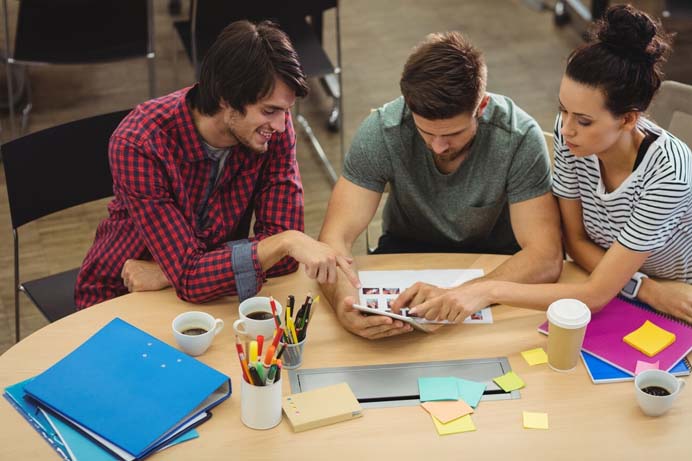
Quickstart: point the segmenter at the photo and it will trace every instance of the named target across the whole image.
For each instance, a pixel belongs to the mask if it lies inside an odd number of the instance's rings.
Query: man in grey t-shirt
[[[431,34],[412,54],[405,65],[400,84],[403,96],[374,111],[359,128],[346,159],[344,171],[332,194],[320,239],[344,255],[350,255],[352,243],[373,218],[387,183],[391,188],[383,216],[383,232],[376,253],[446,252],[502,253],[514,256],[483,278],[532,283],[555,281],[560,273],[562,257],[557,206],[551,194],[550,165],[541,130],[536,122],[507,97],[485,93],[486,69],[481,54],[457,32]],[[351,307],[357,292],[345,278],[333,286],[321,286],[345,328],[364,337],[375,338],[411,331],[409,326],[385,316],[363,316]],[[425,301],[436,303],[439,312],[447,308],[464,288],[443,289],[420,283],[405,291],[392,305],[394,312],[405,306],[413,307]],[[486,306],[465,305],[463,311],[468,314]]]

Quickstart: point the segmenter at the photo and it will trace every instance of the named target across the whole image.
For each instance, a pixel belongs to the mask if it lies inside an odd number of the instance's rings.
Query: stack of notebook
[[[231,392],[230,378],[177,350],[120,319],[116,318],[63,359],[38,376],[6,388],[5,397],[55,449],[65,460],[133,460],[145,457],[152,453],[197,436],[192,429],[210,417],[209,410],[229,397]]]
[[[586,331],[582,348],[582,359],[594,383],[615,382],[633,379],[638,361],[647,362],[654,360],[659,363],[659,368],[680,376],[690,374],[690,364],[685,358],[692,349],[692,327],[679,320],[660,313],[641,303],[635,303],[619,298],[615,298],[600,311],[593,315]],[[651,350],[637,346],[642,342],[631,339],[648,332],[647,337],[654,337],[662,342]],[[548,323],[544,322],[538,329],[541,333],[548,334]],[[656,335],[651,335],[652,327],[656,330]]]

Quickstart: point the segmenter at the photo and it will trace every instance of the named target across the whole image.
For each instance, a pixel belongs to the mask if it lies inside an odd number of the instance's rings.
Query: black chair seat
[[[71,270],[26,282],[22,283],[21,288],[44,315],[49,322],[53,322],[77,311],[76,310],[74,299],[74,289],[79,271],[79,267]]]

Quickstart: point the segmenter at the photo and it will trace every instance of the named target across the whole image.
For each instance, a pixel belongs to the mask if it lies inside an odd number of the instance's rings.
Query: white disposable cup
[[[641,410],[647,415],[652,416],[660,416],[667,412],[672,406],[678,395],[685,385],[685,381],[677,378],[664,370],[651,370],[645,370],[636,376],[634,382],[636,397]],[[666,396],[659,396],[646,393],[642,389],[651,386],[656,386],[666,389],[670,394]]]
[[[549,307],[547,313],[549,324],[548,349],[548,364],[553,370],[564,372],[573,370],[577,364],[586,329],[591,317],[591,310],[582,302],[575,299],[562,299],[552,303]]]
[[[224,328],[224,321],[204,312],[196,311],[191,311],[180,314],[173,320],[172,325],[173,334],[181,350],[186,353],[193,356],[198,356],[204,353],[212,343],[214,338]],[[182,332],[193,328],[197,328],[207,330],[206,333],[198,335],[187,335]]]
[[[282,418],[282,393],[281,380],[265,386],[256,386],[249,383],[241,378],[241,420],[248,428],[263,430],[272,428],[279,424]]]
[[[272,314],[269,297],[253,297],[247,299],[240,303],[239,308],[239,317],[233,324],[233,328],[236,334],[242,335],[252,339],[256,339],[258,335],[262,335],[266,339],[272,339],[276,325],[274,317],[263,320],[250,319],[247,315],[259,311],[265,312]],[[281,319],[282,308],[281,304],[275,300],[277,314]]]

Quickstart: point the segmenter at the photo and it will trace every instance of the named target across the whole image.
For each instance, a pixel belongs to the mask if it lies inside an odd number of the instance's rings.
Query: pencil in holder
[[[284,350],[281,357],[283,366],[283,368],[289,370],[298,368],[302,365],[304,348],[307,339],[303,339],[303,340],[295,344],[287,343],[281,343]]]

